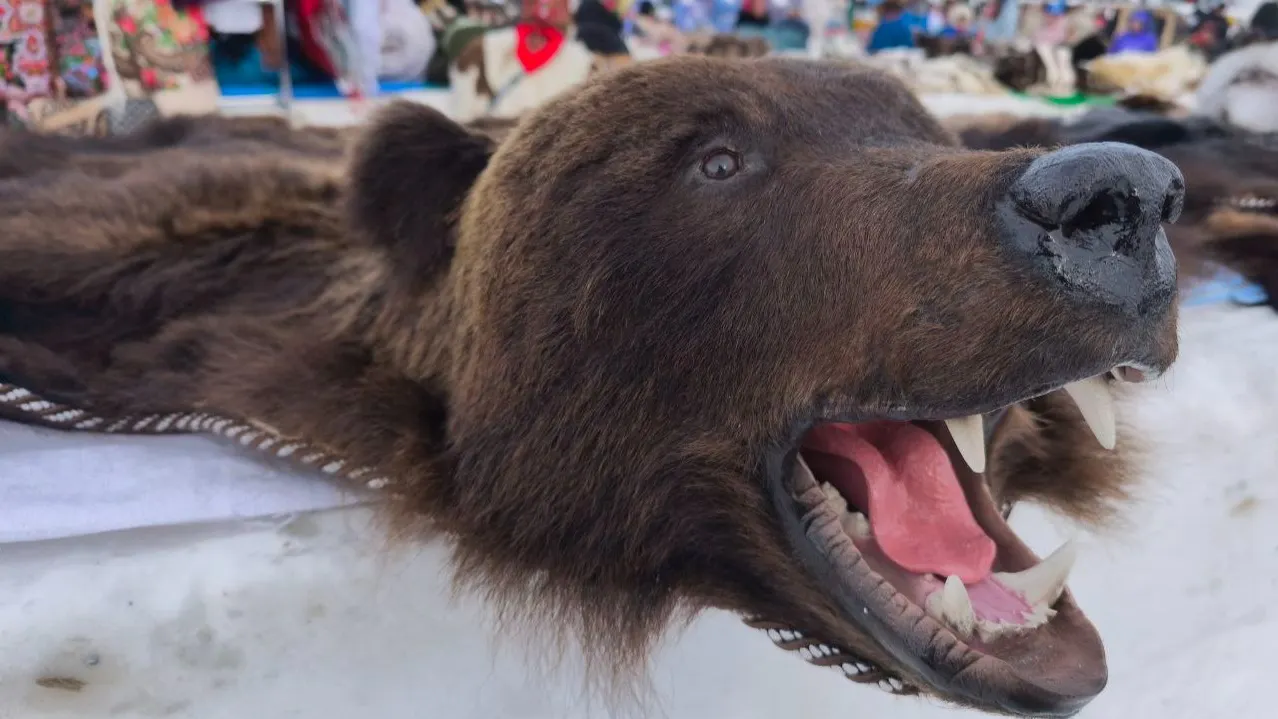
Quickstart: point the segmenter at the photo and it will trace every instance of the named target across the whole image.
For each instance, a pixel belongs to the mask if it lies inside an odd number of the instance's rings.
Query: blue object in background
[[[1191,286],[1182,292],[1181,306],[1188,308],[1230,303],[1249,306],[1266,304],[1268,300],[1267,294],[1263,288],[1249,281],[1244,277],[1229,270],[1221,269],[1212,279]]]
[[[806,24],[799,21],[782,21],[768,26],[742,25],[736,29],[735,34],[742,37],[764,37],[772,48],[779,51],[806,49],[810,35],[810,31]]]
[[[716,32],[723,33],[730,33],[735,30],[743,4],[743,0],[712,0],[711,10],[712,16],[712,24]]]
[[[673,6],[673,24],[681,31],[687,33],[697,32],[709,24],[709,13],[706,7],[697,0],[676,0]]]
[[[924,31],[927,19],[908,12],[902,12],[899,16],[880,21],[872,33],[866,49],[871,54],[887,49],[898,48],[915,48],[915,33]]]

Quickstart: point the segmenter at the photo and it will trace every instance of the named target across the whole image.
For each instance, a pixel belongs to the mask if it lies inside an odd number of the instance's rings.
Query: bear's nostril
[[[1096,194],[1078,210],[1066,214],[1061,218],[1060,228],[1063,235],[1077,243],[1088,244],[1109,235],[1114,235],[1121,227],[1133,223],[1140,214],[1140,200],[1133,188],[1110,188]],[[1118,238],[1113,236],[1111,243]]]
[[[1174,224],[1183,210],[1185,190],[1183,181],[1178,178],[1174,178],[1167,190],[1161,210],[1161,221]]]

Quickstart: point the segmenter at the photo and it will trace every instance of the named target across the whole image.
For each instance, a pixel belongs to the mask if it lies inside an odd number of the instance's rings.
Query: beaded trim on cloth
[[[249,420],[241,420],[205,412],[197,412],[133,415],[109,418],[95,415],[87,411],[44,399],[27,389],[0,381],[0,416],[15,417],[32,424],[69,431],[117,434],[159,435],[172,434],[208,434],[232,441],[247,449],[258,451],[325,474],[362,483],[369,489],[382,489],[389,484],[388,480],[374,475],[370,468],[349,466],[347,462],[328,450],[303,440],[283,437],[269,428]]]

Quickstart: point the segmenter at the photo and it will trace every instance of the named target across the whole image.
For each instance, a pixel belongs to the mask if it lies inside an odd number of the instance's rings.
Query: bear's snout
[[[1037,157],[1012,184],[999,207],[1000,228],[1007,248],[1021,260],[1029,263],[1035,274],[1065,293],[1073,302],[1141,315],[1162,314],[1175,298],[1175,262],[1161,223],[1176,221],[1184,204],[1184,177],[1173,163],[1150,151],[1119,143],[1093,143],[1073,146]]]

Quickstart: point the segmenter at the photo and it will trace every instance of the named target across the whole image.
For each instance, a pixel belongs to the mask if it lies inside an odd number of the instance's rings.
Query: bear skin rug
[[[346,165],[341,133],[293,133],[265,123],[177,120],[134,137],[72,140],[7,134],[0,166],[0,375],[7,418],[69,430],[146,433],[209,432],[384,495],[379,516],[400,543],[442,536],[458,586],[479,591],[507,622],[542,629],[581,646],[591,671],[615,687],[635,678],[669,626],[711,608],[738,614],[784,649],[896,694],[924,694],[991,713],[1072,716],[1108,683],[1102,640],[1065,584],[1076,549],[1068,543],[1041,561],[1005,521],[1013,506],[1032,501],[1079,521],[1102,522],[1128,493],[1140,447],[1117,429],[1112,395],[1164,375],[1177,355],[1176,266],[1162,226],[1181,214],[1185,179],[1171,162],[1147,150],[1109,143],[995,152],[967,150],[897,80],[857,66],[775,58],[730,61],[685,56],[611,71],[524,118],[500,145],[422,106],[390,105],[359,138]]]

